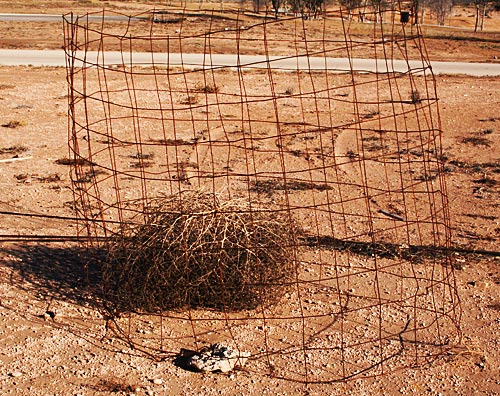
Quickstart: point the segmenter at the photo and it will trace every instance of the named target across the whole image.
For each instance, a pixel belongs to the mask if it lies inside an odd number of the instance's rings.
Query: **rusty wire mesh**
[[[71,175],[81,235],[107,268],[133,261],[144,246],[140,267],[103,285],[102,294],[95,291],[115,332],[143,351],[159,358],[176,353],[181,348],[199,349],[208,343],[229,340],[253,354],[245,369],[305,383],[341,381],[385,373],[401,367],[423,363],[441,354],[459,338],[460,305],[447,249],[450,242],[449,212],[442,163],[441,133],[436,85],[418,26],[399,22],[406,3],[392,2],[385,10],[334,10],[321,19],[306,20],[299,17],[266,18],[230,12],[140,14],[119,22],[66,15],[64,23],[69,92],[69,138],[73,161]],[[155,202],[181,200],[187,190],[224,203],[244,202],[245,222],[250,227],[266,214],[278,220],[284,233],[296,230],[283,243],[292,272],[277,304],[259,303],[233,310],[234,290],[225,294],[224,271],[233,271],[216,256],[210,288],[218,290],[217,305],[184,303],[171,309],[156,302],[162,286],[154,290],[143,287],[141,296],[148,304],[135,304],[133,272],[148,271],[154,256],[172,240],[151,245],[143,241],[128,245],[137,235],[129,231],[153,227],[160,239],[168,225],[153,214],[164,214],[167,222],[213,219],[219,208],[194,211],[182,204],[161,211]],[[190,293],[195,286],[188,275],[175,284],[164,279],[164,294],[176,289]],[[215,233],[205,243],[210,254],[226,248]],[[192,255],[191,235],[176,247],[183,258]],[[127,304],[118,304],[115,297],[126,283]],[[266,242],[252,239],[241,250],[250,251]],[[240,282],[265,287],[268,281],[254,278]],[[228,215],[242,207],[224,205]],[[371,59],[369,64],[360,63],[360,58]],[[162,283],[161,270],[154,279]]]

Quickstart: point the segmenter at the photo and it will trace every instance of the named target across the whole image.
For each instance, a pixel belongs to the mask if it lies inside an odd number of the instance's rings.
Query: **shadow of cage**
[[[443,353],[459,339],[460,304],[448,252],[450,229],[446,188],[443,176],[440,120],[435,83],[418,26],[400,23],[404,3],[395,2],[383,10],[363,9],[363,24],[358,21],[361,10],[337,10],[318,20],[298,17],[261,18],[233,12],[189,14],[185,10],[161,21],[144,14],[127,17],[108,12],[64,17],[65,43],[69,89],[69,139],[73,162],[71,173],[80,233],[99,254],[103,281],[101,292],[95,294],[116,333],[139,349],[159,359],[184,348],[199,350],[203,345],[228,340],[252,355],[245,369],[305,383],[333,382],[383,374],[402,367],[419,364]]]

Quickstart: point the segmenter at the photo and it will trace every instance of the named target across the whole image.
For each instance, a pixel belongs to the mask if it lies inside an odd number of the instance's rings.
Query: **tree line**
[[[394,8],[395,2],[390,0],[278,0],[252,0],[254,12],[258,13],[263,9],[273,12],[276,18],[282,13],[292,13],[296,15],[300,15],[306,18],[315,18],[326,10],[329,5],[338,2],[346,12],[347,18],[357,18],[362,22],[368,19],[372,22],[378,23],[384,20],[384,14],[388,11]],[[485,19],[492,11],[500,11],[500,0],[410,0],[408,12],[411,14],[411,20],[413,24],[421,24],[425,23],[426,10],[430,12],[435,19],[438,25],[444,26],[447,18],[451,13],[453,6],[460,5],[468,6],[473,6],[475,13],[475,26],[474,31],[483,30],[485,26]]]
[[[461,5],[464,6],[473,6],[475,13],[475,24],[474,31],[483,30],[485,26],[485,19],[492,11],[500,11],[500,0],[472,0],[468,1],[452,0],[412,0],[412,11],[414,18],[414,24],[424,23],[425,9],[428,8],[435,17],[438,25],[444,26],[446,19],[452,11],[453,6]]]

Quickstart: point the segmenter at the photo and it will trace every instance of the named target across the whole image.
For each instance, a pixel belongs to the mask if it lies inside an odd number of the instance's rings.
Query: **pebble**
[[[154,384],[159,385],[163,384],[163,380],[160,378],[154,378],[152,381]]]
[[[15,372],[10,373],[10,376],[16,378],[22,376],[22,372],[18,371],[13,371]]]

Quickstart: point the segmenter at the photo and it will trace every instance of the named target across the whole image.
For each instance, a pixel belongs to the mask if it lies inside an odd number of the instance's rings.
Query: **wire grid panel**
[[[392,3],[385,11],[362,9],[363,20],[383,23],[358,23],[359,10],[338,10],[317,21],[300,18],[256,19],[237,13],[190,15],[182,13],[162,15],[162,22],[146,13],[118,22],[106,18],[96,24],[92,14],[81,17],[66,14],[64,23],[69,92],[69,143],[74,162],[71,175],[81,234],[87,237],[89,249],[107,249],[111,240],[122,234],[128,225],[147,223],[147,208],[162,197],[180,196],[187,190],[215,194],[220,201],[244,200],[254,212],[286,213],[303,231],[292,248],[292,260],[298,264],[280,303],[236,310],[186,306],[182,309],[149,311],[133,310],[125,314],[106,309],[118,333],[141,350],[156,357],[169,356],[184,348],[196,350],[209,343],[229,340],[252,354],[247,370],[307,383],[340,381],[382,374],[395,369],[428,361],[458,340],[460,309],[454,277],[447,251],[450,240],[448,204],[442,164],[441,132],[436,86],[419,27],[400,23],[401,3]],[[96,15],[115,16],[104,11]]]

